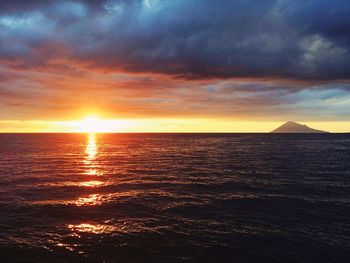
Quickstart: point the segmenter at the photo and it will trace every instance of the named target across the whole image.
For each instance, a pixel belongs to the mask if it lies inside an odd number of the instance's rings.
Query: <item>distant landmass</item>
[[[320,130],[313,129],[305,125],[301,124],[291,121],[289,121],[271,132],[272,133],[328,133],[328,132]]]

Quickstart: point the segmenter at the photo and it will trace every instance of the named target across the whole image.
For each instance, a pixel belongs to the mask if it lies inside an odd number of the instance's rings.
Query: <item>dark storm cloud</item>
[[[15,67],[33,68],[50,66],[52,62],[61,59],[67,62],[110,71],[151,72],[163,73],[187,78],[236,77],[262,77],[296,79],[330,80],[350,78],[350,33],[350,2],[345,0],[328,1],[324,0],[295,1],[289,0],[257,0],[235,1],[184,0],[172,1],[168,0],[66,1],[34,0],[18,1],[0,1],[0,58],[2,63]]]
[[[50,5],[52,5],[57,4],[58,0],[30,0],[26,1],[20,0],[1,0],[0,3],[0,13],[4,14],[5,13],[18,13],[22,12],[39,11],[44,11],[45,13],[45,9],[50,7]],[[74,3],[81,2],[89,7],[98,9],[104,5],[106,1],[104,0],[91,0],[87,1],[60,1],[61,3],[64,2],[69,2]]]

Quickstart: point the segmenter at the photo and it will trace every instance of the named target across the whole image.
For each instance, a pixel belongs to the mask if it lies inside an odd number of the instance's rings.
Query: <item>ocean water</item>
[[[340,134],[280,135],[274,134],[57,134],[0,134],[0,262],[346,262],[350,261],[350,135]]]

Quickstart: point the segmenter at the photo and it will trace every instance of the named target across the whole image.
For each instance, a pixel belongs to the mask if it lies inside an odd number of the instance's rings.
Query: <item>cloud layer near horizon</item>
[[[278,119],[293,118],[304,119],[349,120],[350,102],[350,2],[340,0],[311,0],[307,1],[275,0],[219,1],[199,0],[119,0],[73,1],[6,0],[0,2],[0,119],[50,118],[53,114],[59,118],[85,108],[95,108],[118,116],[220,116],[241,118]]]

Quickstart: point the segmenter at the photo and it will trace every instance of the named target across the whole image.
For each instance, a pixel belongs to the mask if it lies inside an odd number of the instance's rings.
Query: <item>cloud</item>
[[[322,0],[306,1],[278,0],[215,1],[207,0],[107,0],[85,1],[79,0],[47,1],[26,1],[0,1],[0,117],[8,119],[61,119],[67,116],[78,117],[81,109],[98,109],[114,117],[174,116],[251,118],[284,120],[296,116],[303,116],[297,119],[349,119],[350,63],[350,2],[338,0],[330,1]]]
[[[221,79],[193,80],[177,79],[161,74],[106,73],[92,70],[87,70],[76,73],[62,75],[61,70],[45,71],[36,71],[9,69],[6,73],[15,77],[1,84],[0,89],[0,119],[28,119],[48,120],[55,119],[60,120],[80,118],[89,111],[101,112],[106,118],[185,117],[208,118],[230,118],[242,120],[274,120],[283,121],[287,119],[310,120],[347,120],[350,115],[349,109],[350,85],[345,83],[333,84],[319,84],[282,81],[274,81]]]
[[[148,72],[167,74],[185,78],[216,78],[269,77],[274,78],[325,80],[350,79],[350,60],[349,49],[350,35],[347,30],[350,26],[350,4],[345,1],[325,1],[299,2],[284,0],[215,1],[184,0],[174,1],[163,0],[113,1],[30,1],[2,1],[0,5],[0,23],[1,33],[0,59],[19,67],[41,67],[58,57],[77,62],[88,67],[111,71]]]

